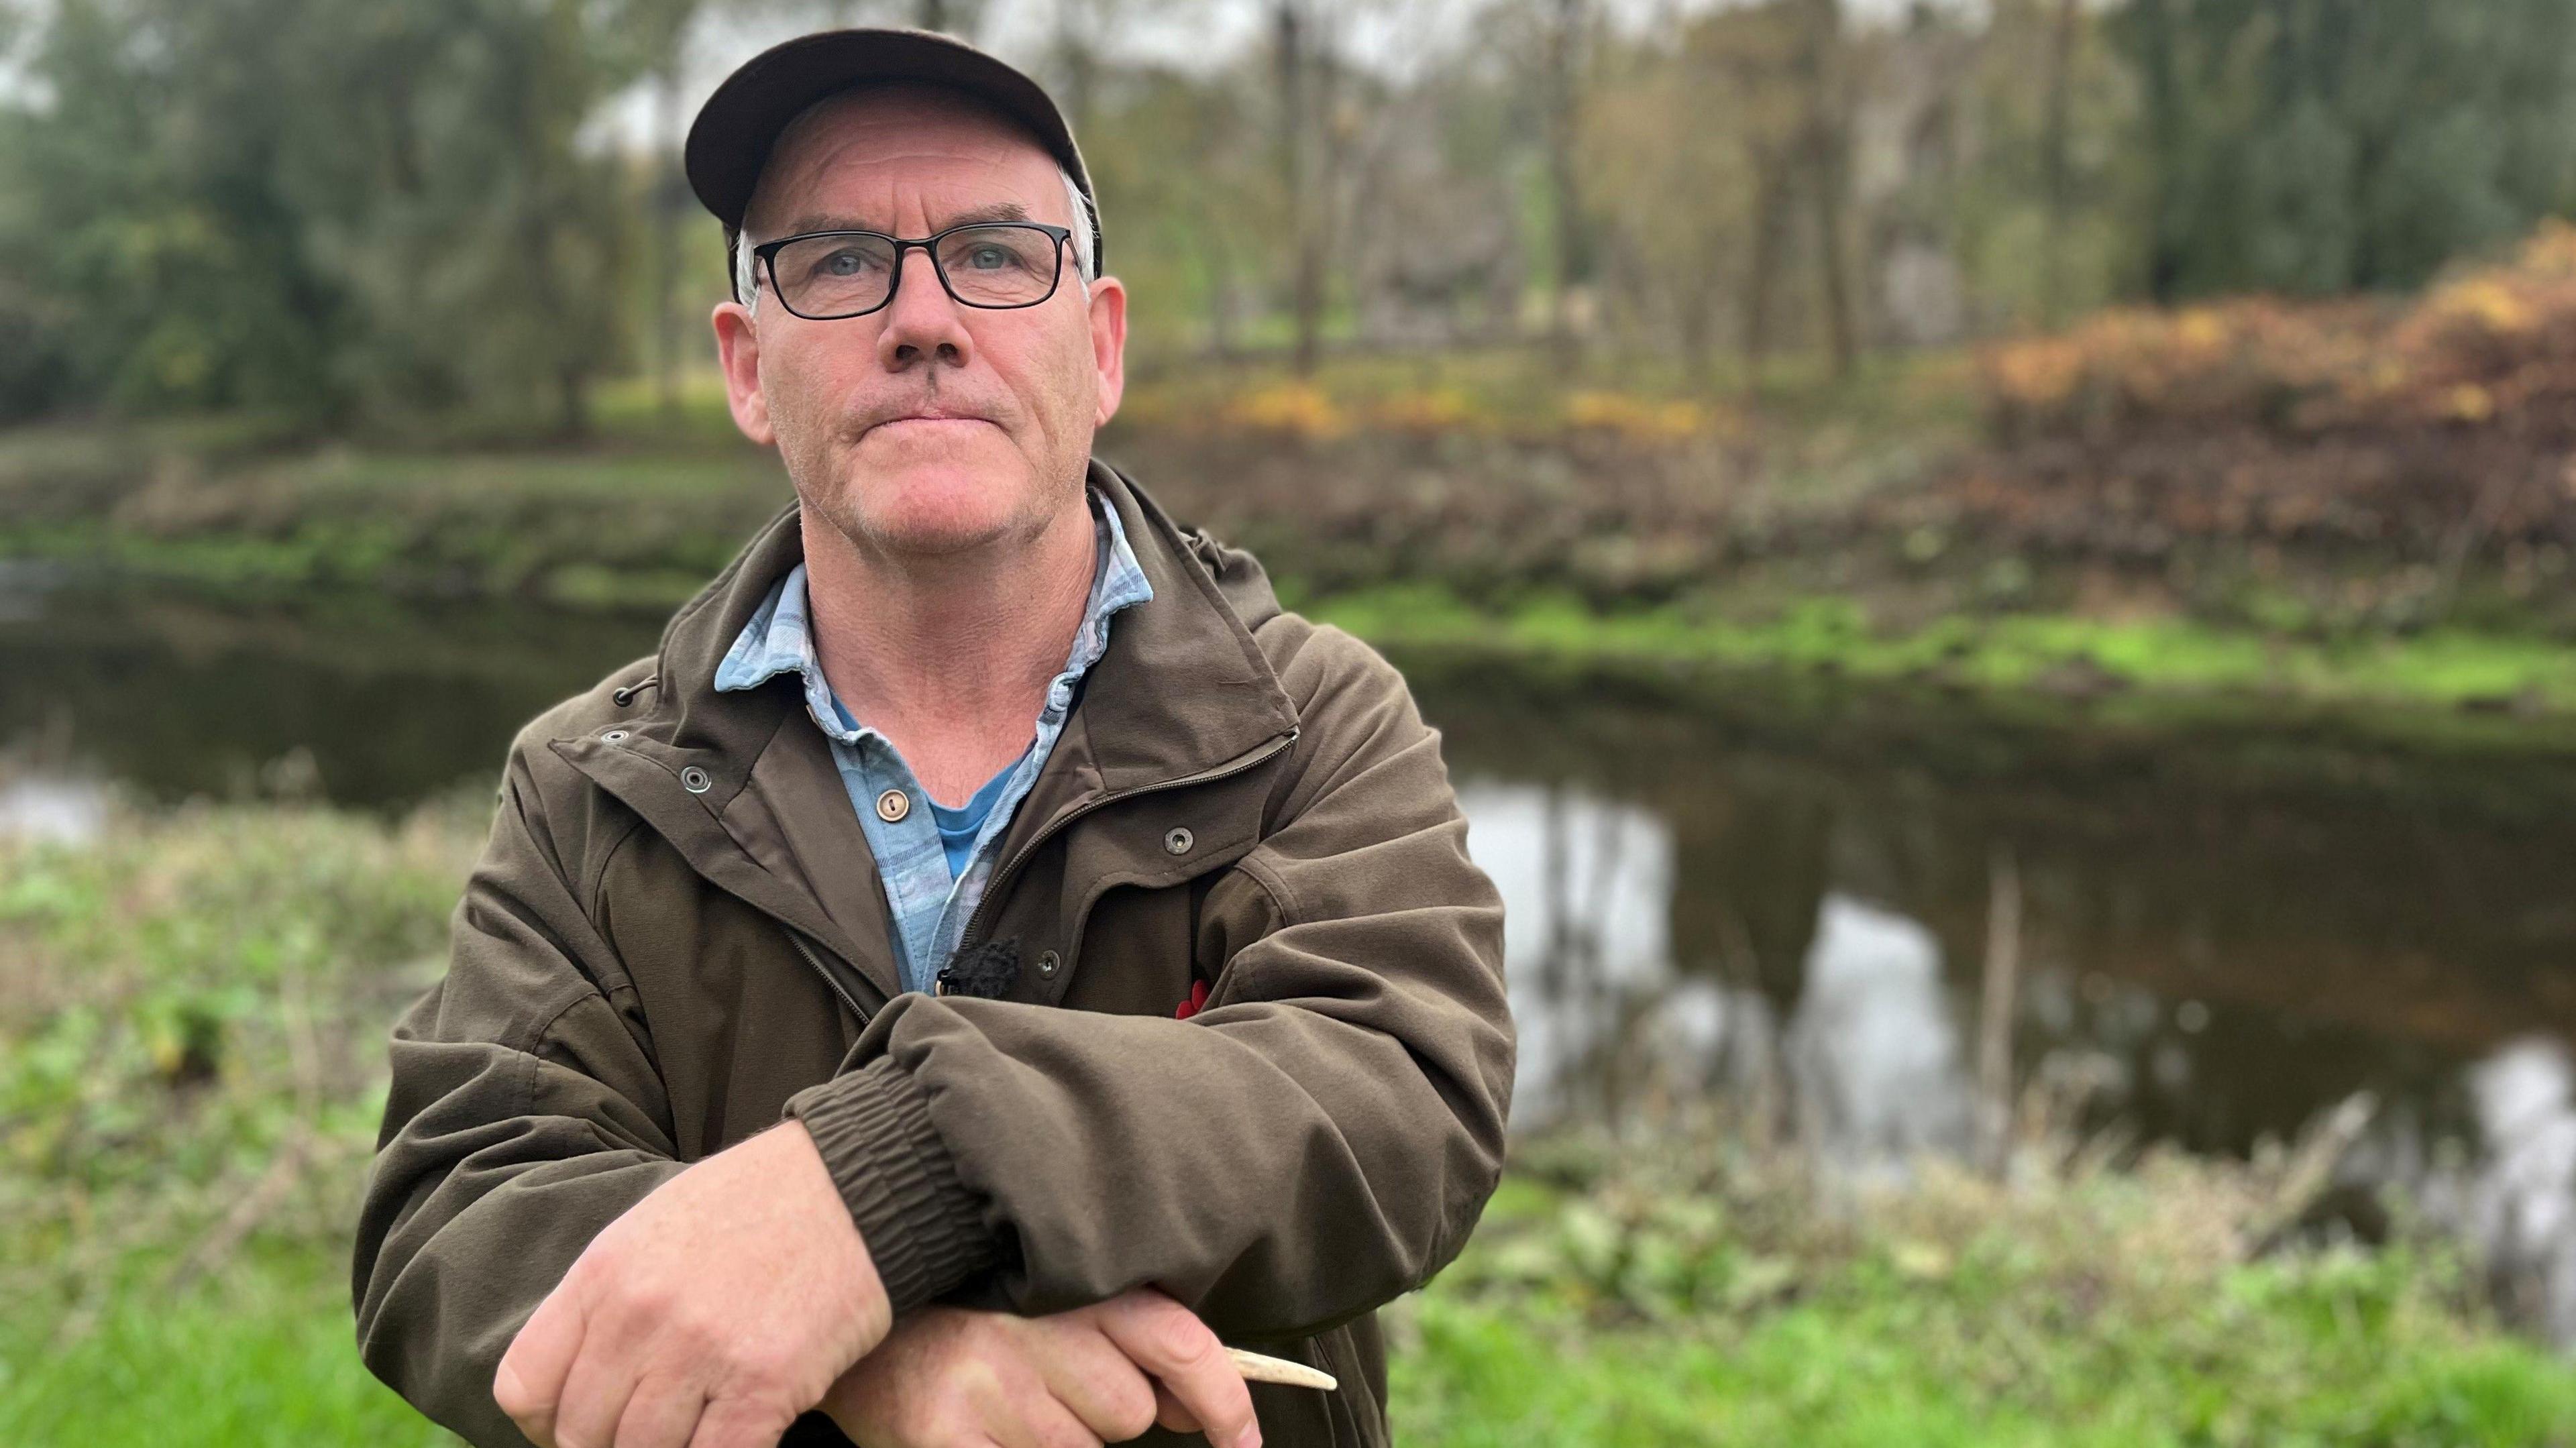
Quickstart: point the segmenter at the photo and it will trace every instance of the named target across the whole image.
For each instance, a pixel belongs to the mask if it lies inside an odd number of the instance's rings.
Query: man
[[[1219,1445],[1385,1444],[1383,1350],[1371,1309],[1420,1284],[1458,1252],[1498,1175],[1514,1048],[1501,977],[1501,901],[1471,861],[1438,744],[1393,669],[1355,639],[1280,610],[1255,560],[1175,521],[1089,447],[1121,397],[1125,293],[1103,274],[1089,176],[1056,108],[1027,77],[962,44],[915,31],[835,31],[791,41],[749,62],[709,99],[688,141],[690,179],[735,243],[737,293],[712,318],[738,426],[781,454],[797,495],[666,628],[660,648],[528,724],[511,748],[491,836],[455,913],[449,972],[394,1028],[392,1081],[352,1277],[365,1361],[424,1411],[475,1441],[594,1448],[1091,1443],[1201,1433]],[[1220,1343],[1297,1359],[1339,1379],[1335,1390],[1244,1384]]]

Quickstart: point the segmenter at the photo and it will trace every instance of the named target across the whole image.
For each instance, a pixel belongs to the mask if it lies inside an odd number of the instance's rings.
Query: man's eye
[[[842,250],[827,255],[818,265],[818,270],[823,274],[835,277],[847,277],[859,275],[873,269],[876,263],[873,257],[855,250]]]
[[[973,249],[969,254],[970,265],[982,269],[996,269],[1010,265],[1013,259],[1007,249],[996,245],[985,245]]]

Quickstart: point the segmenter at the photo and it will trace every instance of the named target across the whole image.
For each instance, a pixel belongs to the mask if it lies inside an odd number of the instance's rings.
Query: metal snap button
[[[620,743],[628,737],[628,731],[624,729],[611,729],[600,735],[603,742],[613,744]]]
[[[908,796],[900,789],[888,789],[879,795],[875,803],[876,811],[881,819],[889,823],[899,822],[908,815],[910,804]]]
[[[681,772],[680,778],[683,785],[689,792],[703,794],[711,787],[712,779],[705,770],[695,765],[685,767]]]
[[[1047,950],[1040,954],[1037,961],[1037,971],[1042,978],[1052,978],[1060,968],[1061,961],[1057,951]]]
[[[1184,827],[1175,827],[1167,833],[1164,839],[1164,846],[1168,853],[1177,856],[1185,854],[1193,847],[1194,837],[1191,831]]]

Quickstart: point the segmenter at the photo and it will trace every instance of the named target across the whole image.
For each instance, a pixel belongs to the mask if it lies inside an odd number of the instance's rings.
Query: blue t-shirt
[[[1005,765],[962,806],[952,809],[922,796],[932,811],[952,878],[962,872],[969,857],[972,846],[1008,778],[1020,761],[1016,758]],[[847,729],[857,730],[858,723],[835,695],[832,703]]]
[[[1018,763],[1017,759],[1004,766],[961,807],[951,809],[925,797],[932,810],[952,877],[963,870],[974,842],[1002,789]]]

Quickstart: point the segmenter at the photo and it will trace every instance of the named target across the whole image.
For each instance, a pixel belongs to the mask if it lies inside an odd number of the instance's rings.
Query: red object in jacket
[[[1186,1020],[1195,1014],[1204,1006],[1210,991],[1210,983],[1203,978],[1194,981],[1189,998],[1175,1008],[1175,1018]]]

